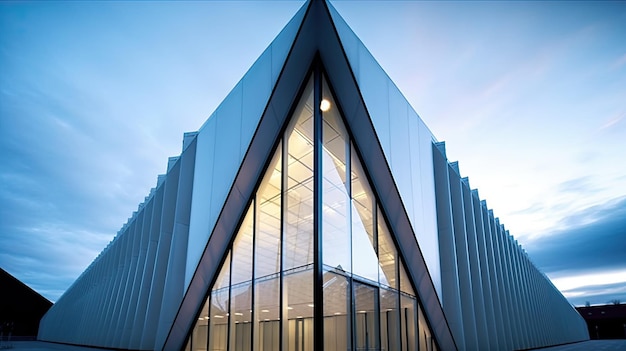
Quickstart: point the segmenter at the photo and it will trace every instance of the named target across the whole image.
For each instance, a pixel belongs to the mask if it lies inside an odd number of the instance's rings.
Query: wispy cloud
[[[626,301],[626,270],[605,273],[607,272],[597,272],[596,274],[576,275],[560,278],[552,279],[555,284],[569,301],[575,305],[583,305],[587,303],[594,304],[605,304],[617,299],[617,300]]]
[[[531,258],[539,268],[552,278],[556,286],[573,302],[580,304],[591,299],[599,300],[599,296],[615,296],[626,293],[626,239],[626,198],[619,198],[601,205],[591,207],[571,215],[563,220],[565,229],[543,236],[533,238],[524,245]],[[609,291],[607,283],[615,285]]]
[[[156,183],[157,175],[166,171],[167,157],[179,154],[183,132],[197,129],[302,3],[290,2],[268,8],[265,4],[215,3],[57,3],[0,3],[0,156],[0,266],[54,302],[106,245]],[[255,33],[255,40],[249,41],[250,33]],[[250,45],[239,45],[247,40]]]
[[[584,176],[582,177],[576,178],[565,181],[559,184],[557,190],[559,192],[564,192],[566,193],[573,192],[580,195],[582,193],[590,192],[595,190],[596,185],[592,183],[592,181],[589,176]]]
[[[615,114],[608,118],[606,122],[600,127],[600,130],[608,129],[613,127],[615,126],[623,120],[626,116],[626,111],[622,111]]]

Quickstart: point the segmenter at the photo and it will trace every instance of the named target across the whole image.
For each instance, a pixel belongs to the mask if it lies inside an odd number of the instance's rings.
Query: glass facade
[[[316,314],[323,316],[323,349],[331,350],[433,350],[434,343],[377,198],[371,186],[330,89],[324,80],[316,83],[322,84],[320,102],[315,102],[315,78],[310,78],[294,111],[289,124],[277,147],[226,257],[216,281],[210,291],[186,344],[188,350],[253,350],[257,351],[274,350],[305,351],[314,350],[314,319]],[[314,237],[315,210],[314,181],[317,173],[321,179],[320,210],[322,262],[322,280],[315,283],[314,268],[315,262]],[[315,172],[314,141],[321,140],[320,172]],[[321,110],[321,139],[314,135],[315,107]],[[321,307],[315,305],[314,284],[322,285]]]

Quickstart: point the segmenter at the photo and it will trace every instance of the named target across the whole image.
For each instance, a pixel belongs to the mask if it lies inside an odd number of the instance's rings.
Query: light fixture
[[[293,310],[293,307],[289,306],[286,308],[289,310]]]
[[[260,312],[267,313],[270,311],[265,309]]]
[[[235,315],[240,316],[244,315],[243,314],[239,312],[236,312]]]
[[[325,112],[329,110],[331,106],[330,101],[326,99],[322,99],[320,103],[320,107],[321,111]]]
[[[308,304],[308,307],[314,307],[314,304]]]

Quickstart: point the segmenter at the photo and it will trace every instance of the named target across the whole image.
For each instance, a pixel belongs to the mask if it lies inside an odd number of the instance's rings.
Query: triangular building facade
[[[536,267],[459,172],[458,164],[447,161],[444,144],[438,141],[331,4],[324,1],[309,1],[300,9],[197,133],[185,133],[182,155],[170,159],[167,174],[160,176],[154,189],[113,240],[41,320],[40,340],[131,350],[517,350],[589,339],[583,319]]]

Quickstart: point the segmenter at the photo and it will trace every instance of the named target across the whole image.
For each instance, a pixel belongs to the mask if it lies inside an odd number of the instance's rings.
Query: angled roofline
[[[323,67],[354,144],[376,194],[405,263],[414,288],[440,349],[447,350],[457,349],[417,240],[375,130],[351,67],[334,24],[326,0],[309,0],[304,16],[268,102],[211,234],[163,346],[164,350],[182,350],[195,320],[192,316],[197,315],[218,272],[257,187],[286,126],[291,113],[316,61],[320,62]]]

